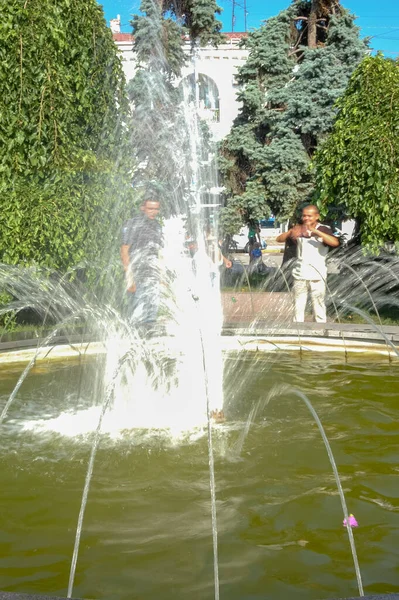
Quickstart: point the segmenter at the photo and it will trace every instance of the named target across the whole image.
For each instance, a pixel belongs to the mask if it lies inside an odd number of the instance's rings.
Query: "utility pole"
[[[247,10],[246,8],[247,4],[246,0],[244,0],[244,31],[247,32]]]
[[[231,31],[234,32],[235,20],[235,0],[232,0],[232,27]]]

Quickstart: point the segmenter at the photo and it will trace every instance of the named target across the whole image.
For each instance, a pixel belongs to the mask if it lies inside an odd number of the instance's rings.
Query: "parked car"
[[[259,223],[261,229],[274,229],[276,224],[275,222],[275,218],[273,217],[269,217],[271,218],[259,220],[261,221]]]

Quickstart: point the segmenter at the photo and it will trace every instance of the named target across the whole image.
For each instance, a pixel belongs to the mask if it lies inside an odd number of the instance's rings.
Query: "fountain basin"
[[[227,336],[224,341],[238,343],[225,358],[225,401],[226,423],[214,427],[221,598],[312,598],[356,596],[356,582],[336,487],[319,433],[306,409],[286,390],[277,396],[278,388],[289,383],[307,394],[321,418],[335,454],[350,512],[355,514],[360,527],[354,532],[367,594],[395,591],[398,523],[397,458],[399,427],[395,410],[399,377],[396,364],[372,354],[344,356],[338,353],[236,352],[245,336],[235,339]],[[94,469],[84,523],[73,596],[97,598],[175,598],[191,596],[213,599],[212,549],[207,444],[203,425],[185,432],[128,428],[120,421],[118,431],[105,425]],[[2,478],[0,545],[0,581],[10,591],[65,596],[77,519],[98,405],[96,385],[105,358],[101,343],[87,348],[97,355],[71,359],[72,347],[56,360],[42,357],[20,390],[3,426],[0,451]],[[21,373],[21,364],[9,362],[0,371],[2,404]],[[85,416],[90,419],[89,430],[78,428]],[[275,396],[266,407],[263,400],[274,388]],[[247,420],[254,406],[257,413]],[[138,396],[132,391],[132,403]]]

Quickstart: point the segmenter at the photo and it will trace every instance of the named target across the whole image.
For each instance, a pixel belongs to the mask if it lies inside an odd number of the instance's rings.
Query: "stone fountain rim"
[[[298,325],[272,326],[258,323],[256,328],[246,325],[232,324],[226,325],[223,329],[222,342],[223,350],[227,352],[260,352],[271,353],[276,351],[309,353],[314,352],[341,354],[345,356],[349,354],[366,355],[370,357],[385,357],[396,360],[399,356],[382,335],[376,332],[372,327],[364,326],[337,327],[333,324],[323,324],[307,323]],[[97,356],[107,352],[104,342],[93,340],[90,335],[56,336],[50,345],[40,348],[40,344],[44,342],[44,338],[16,340],[0,343],[0,365],[27,362],[36,356],[36,361],[51,360],[62,360],[84,356]],[[399,326],[385,326],[384,334],[399,354]],[[174,338],[151,338],[153,342],[163,348],[177,352],[181,351],[173,342]]]
[[[27,593],[9,592],[4,592],[0,591],[0,600],[66,600],[65,597],[46,595],[39,595]],[[362,600],[399,600],[399,593],[390,593],[388,594],[379,594],[367,595],[362,598]],[[361,600],[357,595],[356,597],[346,598],[341,598],[341,600]]]

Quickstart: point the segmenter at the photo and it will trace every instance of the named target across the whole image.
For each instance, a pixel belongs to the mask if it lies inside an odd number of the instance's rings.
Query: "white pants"
[[[306,304],[308,295],[308,292],[310,292],[313,311],[316,322],[326,323],[325,289],[325,284],[324,280],[312,280],[294,279],[293,291],[294,293],[295,311],[294,320],[297,322],[304,322]]]

